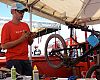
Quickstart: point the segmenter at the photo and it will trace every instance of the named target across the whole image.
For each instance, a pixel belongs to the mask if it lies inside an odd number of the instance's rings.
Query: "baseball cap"
[[[13,4],[12,5],[11,9],[22,10],[26,11],[27,13],[28,9],[22,4],[17,2]]]

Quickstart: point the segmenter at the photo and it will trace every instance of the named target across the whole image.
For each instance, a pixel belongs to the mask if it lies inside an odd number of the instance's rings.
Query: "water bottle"
[[[11,80],[16,80],[16,68],[13,67],[15,66],[12,66],[11,71]]]
[[[33,72],[33,80],[39,80],[39,72],[36,65],[34,65]]]

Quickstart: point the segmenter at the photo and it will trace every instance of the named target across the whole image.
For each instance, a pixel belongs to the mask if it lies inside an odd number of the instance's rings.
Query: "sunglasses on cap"
[[[17,12],[21,14],[25,12],[25,10],[16,10]]]

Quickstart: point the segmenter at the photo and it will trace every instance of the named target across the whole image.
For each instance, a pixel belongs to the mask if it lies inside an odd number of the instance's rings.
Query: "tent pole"
[[[32,31],[32,7],[30,5],[29,9],[30,15],[29,13],[30,17],[30,31]],[[30,61],[32,66],[32,44],[30,47],[29,58]]]

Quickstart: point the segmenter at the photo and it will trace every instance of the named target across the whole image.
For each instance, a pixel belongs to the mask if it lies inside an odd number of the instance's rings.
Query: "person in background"
[[[12,20],[4,24],[3,29],[2,27],[1,38],[1,45],[2,49],[7,49],[7,51],[5,55],[6,55],[6,67],[10,69],[11,69],[13,65],[16,69],[17,73],[22,74],[20,75],[32,76],[32,68],[31,64],[29,60],[28,53],[28,45],[31,45],[33,42],[34,37],[35,39],[36,33],[32,32],[31,33],[29,27],[27,23],[20,21],[23,19],[24,13],[28,11],[28,9],[22,4],[17,2],[17,3],[12,4],[11,11],[12,16]]]
[[[39,47],[38,46],[34,46],[35,50],[34,51],[34,55],[40,55],[41,54],[41,50],[37,48]]]

